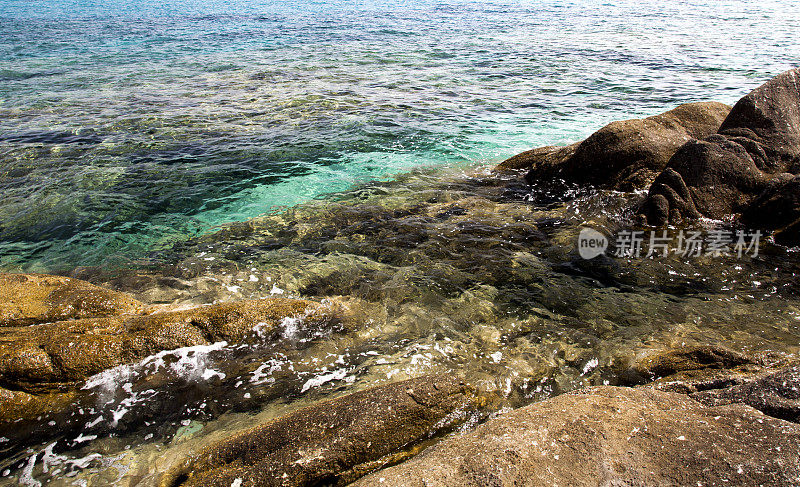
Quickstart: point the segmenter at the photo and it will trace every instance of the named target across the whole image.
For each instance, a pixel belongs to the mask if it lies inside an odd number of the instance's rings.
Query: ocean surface
[[[142,257],[228,222],[241,221],[421,167],[487,167],[530,147],[576,141],[612,120],[657,114],[684,102],[714,100],[731,103],[770,77],[799,63],[800,3],[788,1],[480,1],[233,1],[0,0],[0,269],[65,272],[77,266],[130,266]]]

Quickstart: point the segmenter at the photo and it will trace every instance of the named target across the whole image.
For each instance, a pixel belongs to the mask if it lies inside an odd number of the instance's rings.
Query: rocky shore
[[[75,278],[37,274],[0,274],[0,450],[23,459],[12,480],[37,486],[33,473],[38,458],[45,473],[51,466],[54,444],[78,434],[68,448],[79,448],[86,437],[114,439],[181,414],[192,399],[204,406],[222,384],[255,408],[273,399],[299,395],[325,382],[353,383],[363,362],[381,378],[270,414],[214,427],[207,436],[178,441],[138,456],[113,482],[104,477],[81,478],[82,485],[251,486],[395,485],[400,486],[625,485],[800,485],[800,371],[792,338],[798,318],[794,305],[756,299],[749,287],[743,295],[716,294],[743,276],[771,271],[774,261],[744,263],[733,276],[704,260],[684,271],[685,283],[668,280],[684,263],[633,262],[624,265],[603,257],[590,261],[575,258],[564,208],[615,204],[636,228],[695,225],[702,217],[762,230],[784,246],[800,244],[800,71],[792,70],[757,88],[732,107],[712,102],[687,104],[650,118],[612,123],[573,146],[535,148],[499,164],[486,195],[470,192],[491,183],[475,182],[465,190],[450,182],[453,196],[434,190],[403,208],[373,204],[361,194],[357,204],[292,216],[290,223],[270,217],[227,227],[196,245],[226,244],[212,273],[188,257],[170,267],[171,273],[117,277],[99,285]],[[234,256],[254,248],[270,254],[269,267],[300,255],[307,265],[280,281],[293,292],[290,298],[269,277],[270,296],[243,295],[242,288],[266,282],[250,259],[243,266]],[[222,351],[226,369],[196,368],[203,382],[131,414],[134,397],[150,397],[177,387],[164,373],[198,361],[209,351]],[[519,206],[528,185],[538,188],[593,187],[602,191],[586,199],[568,192],[534,209]],[[447,366],[404,375],[386,364],[429,362],[434,352],[447,357],[447,347],[466,350]],[[407,328],[431,341],[415,343],[411,357],[371,349],[377,338],[399,336],[397,343],[408,344]],[[106,411],[98,404],[106,383],[123,377],[128,396]],[[743,321],[793,315],[772,332],[726,325],[736,313]],[[774,293],[797,293],[794,274],[773,277]],[[196,303],[191,294],[205,271],[209,299]],[[238,392],[243,377],[253,378],[262,396]],[[215,419],[236,409],[222,401],[207,415]],[[357,364],[338,350],[341,342],[359,351]],[[303,366],[320,370],[321,357],[331,361],[316,375],[296,375]],[[503,381],[490,381],[502,360],[510,371]],[[483,363],[467,377],[463,357]],[[620,224],[599,210],[593,223]],[[680,315],[676,322],[652,328],[649,322]],[[184,420],[179,431],[191,438],[194,421]],[[291,388],[274,382],[281,373],[292,377]],[[301,351],[320,347],[305,364]],[[715,340],[693,339],[707,328]],[[220,290],[236,293],[233,299],[218,299]],[[561,377],[564,367],[575,371],[568,382]],[[111,289],[123,283],[137,295]],[[575,344],[594,346],[590,356]],[[258,368],[244,359],[256,355]]]
[[[627,387],[590,387],[513,410],[496,413],[479,428],[433,441],[462,424],[495,411],[499,404],[492,392],[480,392],[457,376],[435,375],[386,384],[311,405],[202,446],[138,481],[163,486],[227,486],[396,485],[486,486],[493,485],[795,485],[800,479],[800,367],[768,365],[750,356],[722,348],[691,347],[642,356],[624,375]],[[3,433],[44,415],[69,424],[65,413],[89,375],[167,349],[188,345],[252,339],[254,324],[260,323],[267,334],[285,317],[302,315],[314,327],[348,326],[345,308],[283,298],[214,305],[180,311],[150,309],[129,296],[74,279],[37,275],[1,275],[2,291],[11,298],[0,305],[2,332],[0,343],[0,371]],[[56,317],[61,321],[35,324]]]
[[[781,74],[745,96],[731,108],[715,102],[689,104],[647,119],[611,123],[583,141],[563,148],[547,147],[532,150],[508,159],[498,166],[498,170],[527,169],[526,179],[529,183],[546,185],[561,182],[584,184],[620,190],[647,189],[649,195],[637,211],[643,222],[656,226],[685,223],[703,217],[714,219],[731,219],[749,227],[774,232],[776,240],[787,245],[800,244],[800,202],[797,189],[800,170],[800,70],[795,69]]]

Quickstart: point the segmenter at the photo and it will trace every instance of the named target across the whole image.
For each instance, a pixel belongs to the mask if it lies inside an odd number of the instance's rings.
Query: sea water
[[[714,100],[731,103],[770,77],[799,63],[800,4],[786,1],[486,1],[249,1],[0,0],[0,269],[54,272],[87,265],[124,266],[144,255],[227,222],[243,220],[420,167],[491,165],[530,147],[576,141],[612,120],[657,114],[685,102]]]

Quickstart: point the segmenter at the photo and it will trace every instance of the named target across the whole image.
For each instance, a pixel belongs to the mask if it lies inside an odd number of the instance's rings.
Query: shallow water
[[[545,190],[523,186],[516,177],[456,169],[417,170],[385,183],[371,183],[333,197],[223,228],[146,257],[135,270],[80,269],[78,274],[95,282],[132,292],[145,301],[172,307],[275,295],[335,300],[346,305],[357,319],[347,327],[320,331],[304,329],[302,319],[286,319],[277,339],[247,345],[217,344],[161,353],[142,362],[104,372],[89,380],[69,417],[48,426],[52,418],[42,418],[30,437],[6,431],[13,483],[37,453],[31,472],[40,480],[57,478],[66,485],[137,482],[154,486],[159,472],[207,441],[313,402],[377,384],[437,372],[464,374],[470,383],[499,397],[493,408],[515,407],[588,385],[619,384],[635,359],[650,351],[685,345],[718,345],[746,352],[774,365],[795,358],[800,344],[800,304],[796,274],[800,269],[799,253],[763,241],[758,257],[623,259],[608,256],[585,262],[576,251],[577,234],[585,223],[610,234],[630,224],[630,214],[642,195],[576,189],[576,199],[560,202]],[[726,225],[722,222],[705,222],[700,231]]]
[[[780,2],[670,2],[644,6],[637,2],[393,2],[377,5],[366,2],[171,2],[160,8],[123,2],[0,2],[0,270],[61,272],[129,292],[148,303],[176,307],[267,296],[293,296],[344,303],[358,319],[351,326],[319,331],[305,328],[301,317],[286,317],[280,336],[245,345],[223,343],[166,352],[95,376],[86,383],[70,412],[0,433],[0,485],[155,485],[158,473],[207,441],[310,403],[377,384],[434,372],[457,373],[499,398],[494,407],[514,407],[586,385],[619,383],[635,358],[654,350],[693,344],[724,346],[776,363],[796,357],[800,343],[800,253],[764,242],[759,258],[580,259],[575,240],[583,224],[611,234],[631,224],[631,212],[643,195],[593,191],[588,188],[528,188],[516,177],[491,174],[494,162],[534,146],[575,141],[612,120],[659,113],[683,102],[712,99],[732,103],[750,89],[797,62],[798,7]],[[727,224],[702,222],[702,231]]]

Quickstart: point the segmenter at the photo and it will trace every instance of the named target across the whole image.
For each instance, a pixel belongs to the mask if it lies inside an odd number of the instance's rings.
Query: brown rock
[[[268,298],[198,307],[190,310],[166,312],[143,316],[134,315],[64,321],[39,325],[0,328],[0,383],[10,388],[35,393],[50,391],[54,389],[72,389],[81,381],[103,370],[126,363],[130,363],[161,351],[222,341],[237,342],[256,338],[255,325],[260,324],[258,334],[271,334],[285,317],[304,317],[305,326],[316,329],[333,325],[340,320],[343,311],[335,304],[324,305],[304,300],[280,298]]]
[[[630,190],[647,186],[665,166],[676,150],[689,140],[704,137],[716,131],[730,110],[728,105],[712,102],[686,104],[664,113],[647,118],[612,122],[593,134],[582,142],[565,147],[545,147],[525,152],[499,164],[498,169],[518,169],[531,167],[525,179],[531,184],[561,180],[571,183],[585,184],[623,190]]]
[[[418,487],[523,486],[646,486],[798,485],[800,479],[800,425],[765,416],[755,409],[741,405],[707,407],[683,395],[652,390],[614,387],[595,387],[581,393],[564,395],[519,409],[495,418],[468,434],[447,439],[407,462],[372,474],[357,481],[354,486]]]
[[[796,366],[765,374],[752,380],[748,380],[743,383],[724,388],[719,388],[693,393],[692,398],[706,405],[715,406],[737,403],[746,404],[761,411],[765,414],[796,423],[800,421],[800,367]]]
[[[555,171],[557,166],[574,155],[575,150],[580,143],[576,143],[566,146],[546,146],[533,149],[523,152],[505,160],[497,166],[495,170],[502,171],[528,169],[535,165],[540,168]]]
[[[75,392],[59,393],[55,393],[40,395],[30,394],[22,391],[10,390],[0,387],[0,425],[5,424],[10,424],[45,416],[55,410],[63,410],[68,408],[72,403],[75,398]]]
[[[144,308],[143,304],[126,294],[102,288],[80,280],[57,276],[37,274],[0,274],[0,326],[20,326],[32,324],[83,318],[112,316],[122,314],[140,313]]]
[[[750,228],[758,228],[776,231],[775,239],[778,243],[789,244],[800,242],[798,231],[800,227],[800,176],[797,176],[771,191],[760,196],[743,211],[740,221]]]
[[[792,224],[796,219],[796,199],[788,198],[781,200],[790,207],[781,207],[777,213],[767,214],[765,208],[774,208],[774,202],[768,201],[769,195],[790,182],[800,173],[800,70],[796,69],[781,74],[754,90],[738,102],[715,134],[700,140],[688,142],[675,153],[667,167],[652,184],[649,194],[639,213],[652,225],[662,225],[668,222],[674,223],[703,216],[718,219],[728,215],[749,212],[748,222],[759,224],[759,216],[765,217],[771,227],[778,228]],[[765,209],[761,211],[753,211],[748,208],[759,200]]]
[[[160,484],[165,487],[184,486],[280,486],[343,485],[370,471],[402,458],[403,451],[443,429],[464,421],[475,408],[476,400],[471,390],[458,379],[450,376],[428,376],[371,388],[331,400],[320,402],[211,445],[185,461],[183,465],[166,474]]]
[[[661,391],[688,394],[713,389],[725,388],[745,383],[764,370],[756,365],[746,364],[733,369],[715,368],[691,369],[678,372],[657,379],[643,386],[653,388]]]
[[[695,371],[707,369],[728,369],[755,362],[751,358],[741,353],[719,347],[705,346],[693,346],[670,350],[652,352],[638,359],[632,368],[632,373],[648,381],[686,371]]]

